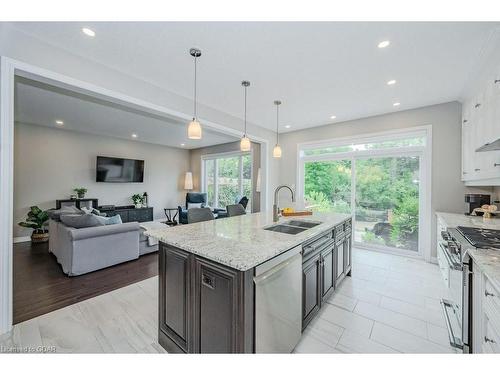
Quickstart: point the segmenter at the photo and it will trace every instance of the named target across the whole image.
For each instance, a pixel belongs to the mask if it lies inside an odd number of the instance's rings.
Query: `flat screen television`
[[[142,183],[144,176],[144,160],[137,160],[111,157],[97,156],[96,169],[96,182],[125,183]]]

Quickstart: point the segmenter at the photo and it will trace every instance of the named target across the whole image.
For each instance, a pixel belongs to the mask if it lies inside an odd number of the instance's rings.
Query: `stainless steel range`
[[[456,228],[449,228],[441,233],[441,239],[439,243],[437,256],[440,269],[449,291],[449,299],[442,299],[441,302],[445,316],[451,345],[456,348],[462,349],[464,353],[470,353],[472,346],[472,308],[471,304],[472,298],[472,262],[467,250],[486,248],[500,250],[500,230],[485,229],[460,226]]]

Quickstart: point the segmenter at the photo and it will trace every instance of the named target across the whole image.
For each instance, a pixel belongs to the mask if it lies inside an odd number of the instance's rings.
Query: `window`
[[[426,130],[375,135],[368,137],[335,140],[313,144],[304,144],[299,146],[299,199],[302,199],[305,207],[317,211],[327,211],[353,214],[353,239],[356,245],[376,250],[397,252],[401,254],[418,254],[422,253],[421,238],[421,225],[424,220],[423,214],[429,210],[422,205],[428,201],[426,194],[429,185],[427,157],[428,134]]]
[[[228,205],[237,203],[238,199],[244,196],[249,197],[249,203],[246,210],[251,210],[252,196],[252,153],[230,153],[232,154],[213,155],[209,155],[202,157],[203,171],[203,190],[207,193],[209,206],[216,208],[224,208]]]

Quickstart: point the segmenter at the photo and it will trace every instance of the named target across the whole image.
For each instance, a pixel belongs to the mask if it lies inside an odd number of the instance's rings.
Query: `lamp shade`
[[[282,154],[282,150],[280,146],[277,144],[276,144],[273,150],[273,157],[276,158],[281,158]]]
[[[187,190],[192,190],[193,188],[193,183],[192,172],[186,172],[185,176],[184,185],[184,189]]]
[[[251,147],[251,143],[249,138],[245,135],[245,136],[241,138],[240,145],[240,150],[243,151],[250,151]]]
[[[188,128],[188,138],[191,139],[201,139],[202,137],[202,130],[201,125],[197,120],[193,118],[193,120],[189,123]]]

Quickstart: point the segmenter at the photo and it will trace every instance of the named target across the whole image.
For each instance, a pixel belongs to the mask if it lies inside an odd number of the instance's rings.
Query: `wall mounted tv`
[[[96,169],[96,182],[125,183],[142,183],[144,176],[144,160],[137,160],[111,157],[97,156]]]

